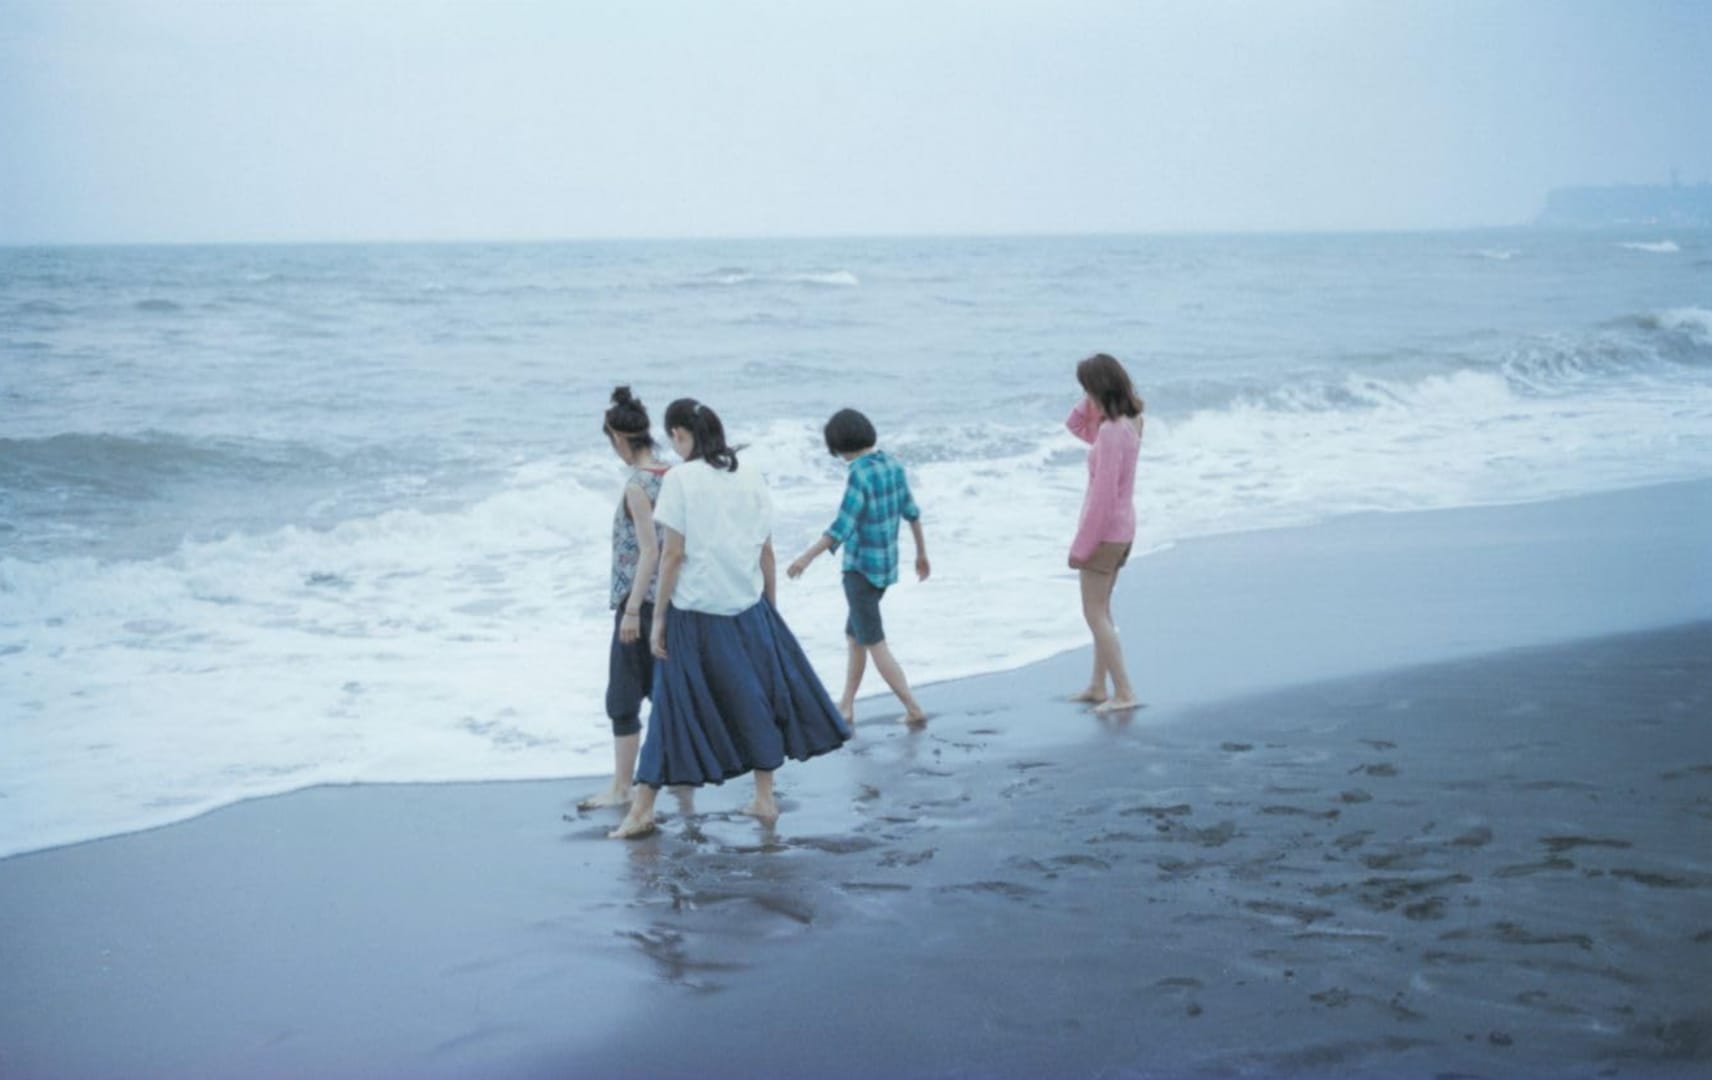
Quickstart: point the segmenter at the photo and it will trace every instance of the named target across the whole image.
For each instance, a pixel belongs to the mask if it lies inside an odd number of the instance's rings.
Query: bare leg
[[[640,740],[639,734],[614,737],[614,755],[615,767],[612,782],[606,790],[583,799],[578,804],[578,809],[587,810],[628,804],[631,798],[631,780],[634,775]]]
[[[694,816],[695,812],[694,800],[695,788],[687,785],[681,785],[669,788],[677,803],[680,815],[686,818]]]
[[[1108,575],[1093,575],[1083,570],[1085,597],[1088,589],[1086,578],[1091,576],[1104,578],[1103,587],[1096,590],[1096,596],[1099,602],[1099,617],[1094,628],[1096,664],[1102,665],[1111,678],[1113,694],[1110,699],[1096,706],[1097,712],[1113,712],[1138,708],[1139,704],[1128,676],[1115,623],[1111,614],[1110,604],[1117,577],[1116,571]]]
[[[1070,700],[1098,704],[1108,700],[1106,684],[1109,673],[1104,655],[1099,647],[1101,625],[1110,625],[1109,604],[1114,575],[1096,573],[1082,569],[1079,573],[1083,614],[1094,641],[1093,666],[1089,684],[1085,689],[1070,696]]]
[[[912,694],[903,670],[890,651],[886,642],[882,640],[867,647],[867,651],[871,654],[876,668],[888,686],[906,708],[905,723],[920,723],[928,718]]]
[[[848,657],[847,662],[847,680],[838,707],[846,722],[854,726],[854,700],[865,673],[867,650],[856,642],[853,637],[847,636]]]
[[[653,832],[656,828],[653,811],[659,788],[643,784],[636,786],[630,808],[626,816],[617,828],[608,833],[608,837],[614,839],[631,839],[641,837]]]
[[[755,780],[755,796],[753,801],[740,812],[770,822],[778,819],[779,813],[774,797],[774,773],[769,770],[756,770],[754,774]]]

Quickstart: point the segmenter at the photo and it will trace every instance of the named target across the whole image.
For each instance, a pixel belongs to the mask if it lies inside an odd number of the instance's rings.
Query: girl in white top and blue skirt
[[[691,399],[678,399],[664,413],[668,439],[685,463],[666,474],[654,510],[654,520],[666,535],[650,642],[655,659],[649,726],[640,753],[631,808],[611,838],[641,837],[654,830],[653,806],[661,786],[717,784],[753,771],[756,797],[743,811],[768,822],[779,816],[773,793],[773,773],[787,757],[801,761],[839,748],[850,736],[850,730],[775,607],[775,558],[771,540],[772,503],[764,479],[755,468],[741,468],[715,411]]]

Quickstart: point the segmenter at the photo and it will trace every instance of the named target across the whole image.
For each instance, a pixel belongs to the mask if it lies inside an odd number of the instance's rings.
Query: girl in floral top
[[[668,467],[656,460],[647,411],[626,385],[615,388],[602,427],[616,453],[629,471],[612,525],[611,605],[614,611],[614,631],[609,652],[609,680],[605,703],[614,738],[614,773],[610,787],[579,802],[580,810],[629,804],[640,739],[640,711],[642,699],[651,696],[653,658],[649,648],[660,546],[652,512]]]

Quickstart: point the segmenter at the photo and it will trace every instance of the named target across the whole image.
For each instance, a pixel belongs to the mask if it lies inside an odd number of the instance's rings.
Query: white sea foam
[[[792,284],[844,288],[861,286],[860,278],[848,269],[776,272],[762,272],[740,267],[721,267],[688,283],[694,285],[732,286],[780,284]]]
[[[1469,253],[1471,257],[1497,261],[1509,261],[1522,253],[1517,249],[1478,249]]]
[[[1712,310],[1696,307],[1687,307],[1666,310],[1652,317],[1654,323],[1661,329],[1681,332],[1691,336],[1699,345],[1712,347]]]
[[[1411,239],[969,241],[533,247],[0,253],[0,309],[13,314],[31,358],[10,385],[0,475],[0,854],[143,827],[241,798],[324,782],[593,775],[610,767],[604,707],[608,533],[619,474],[593,423],[613,382],[635,380],[655,407],[681,392],[711,395],[775,491],[779,555],[789,559],[832,518],[844,475],[818,435],[826,410],[848,401],[873,412],[888,449],[908,464],[926,516],[934,579],[901,582],[887,598],[888,631],[917,683],[1013,666],[1084,642],[1074,579],[1063,565],[1084,482],[1084,448],[1057,425],[1073,358],[1097,335],[1133,363],[1151,402],[1137,497],[1143,552],[1206,534],[1312,521],[1354,510],[1398,510],[1534,499],[1712,473],[1712,315],[1692,259],[1611,258],[1612,236],[1545,233],[1500,269],[1420,278],[1422,250],[1487,259],[1518,239],[1511,233]],[[830,684],[842,679],[844,611],[835,557],[781,586],[781,607]],[[1637,312],[1636,290],[1661,298],[1657,312]]]
[[[844,270],[803,273],[785,275],[784,279],[788,281],[818,285],[838,287],[855,287],[860,285],[860,280],[854,273]]]
[[[594,775],[608,767],[609,733],[602,706],[610,616],[606,606],[607,534],[618,481],[608,457],[590,454],[522,463],[495,494],[456,511],[394,511],[320,531],[292,528],[184,545],[166,558],[121,562],[0,560],[0,639],[7,699],[18,711],[0,774],[8,812],[0,825],[0,854],[173,821],[236,799],[322,783]],[[1517,370],[1464,370],[1401,383],[1366,377],[1288,389],[1149,423],[1138,480],[1139,548],[1152,551],[1190,537],[1320,520],[1331,515],[1528,500],[1712,472],[1712,386],[1605,368],[1596,392],[1574,393],[1587,370],[1530,366],[1523,356]],[[911,466],[935,571],[926,585],[907,579],[887,595],[888,632],[919,684],[1020,665],[1080,644],[1085,636],[1064,555],[1084,486],[1083,447],[1061,428],[976,426],[899,434],[891,445]],[[817,424],[804,420],[742,432],[746,465],[768,473],[779,512],[774,539],[783,561],[811,541],[834,513],[844,470],[824,453]],[[843,678],[843,608],[836,558],[826,557],[799,582],[781,581],[781,608],[830,687]],[[1711,313],[1693,307],[1659,315],[1660,324],[1704,331]],[[977,445],[997,448],[978,456],[930,451]]]
[[[1664,254],[1678,253],[1681,248],[1673,241],[1667,240],[1652,242],[1623,242],[1619,246],[1625,249],[1642,252]]]

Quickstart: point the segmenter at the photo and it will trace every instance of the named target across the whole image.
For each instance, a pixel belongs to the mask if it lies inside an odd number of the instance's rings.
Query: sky
[[[1712,180],[1712,3],[1641,0],[1184,0],[328,0],[0,0],[0,243],[215,242],[1428,229],[1527,223],[1554,186]]]

